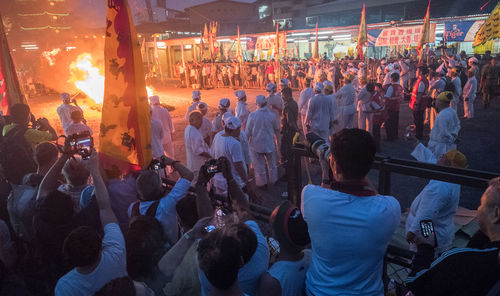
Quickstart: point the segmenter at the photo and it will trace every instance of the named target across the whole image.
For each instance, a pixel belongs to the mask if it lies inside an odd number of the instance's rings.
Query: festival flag
[[[422,27],[417,49],[418,53],[418,57],[419,63],[421,63],[423,57],[424,45],[431,42],[430,18],[430,6],[431,0],[429,0],[427,10]]]
[[[201,36],[200,41],[200,60],[203,61],[204,59],[204,45],[203,36],[203,32],[201,32],[200,35]]]
[[[205,42],[209,39],[208,36],[209,33],[208,32],[207,26],[205,22],[204,27],[203,37],[201,38],[205,39]]]
[[[10,52],[1,15],[0,16],[0,81],[4,81],[0,87],[1,110],[5,114],[9,114],[9,108],[18,103],[28,104],[21,87],[20,86],[18,78]]]
[[[114,166],[123,171],[130,171],[144,168],[150,163],[152,156],[150,127],[151,113],[146,88],[140,46],[127,0],[107,1],[107,11],[104,58],[105,62],[105,77],[104,96],[100,129],[99,142],[101,161],[101,168],[110,169]]]
[[[319,52],[318,35],[318,22],[316,23],[315,36],[315,40],[313,52],[312,57],[315,61],[319,60]]]
[[[361,60],[364,60],[363,49],[364,44],[368,41],[367,36],[367,28],[366,21],[365,8],[365,4],[363,4],[363,7],[361,17],[360,27],[358,35],[358,39],[356,49],[357,47],[357,53]]]
[[[243,63],[243,58],[241,42],[240,38],[240,34],[239,25],[237,25],[237,58],[240,64]]]
[[[498,2],[488,18],[486,20],[476,34],[474,42],[472,47],[476,47],[484,44],[489,41],[500,37],[500,2]]]
[[[275,45],[274,48],[274,57],[276,61],[279,60],[280,56],[279,49],[280,51],[279,38],[279,25],[277,22],[276,27]]]

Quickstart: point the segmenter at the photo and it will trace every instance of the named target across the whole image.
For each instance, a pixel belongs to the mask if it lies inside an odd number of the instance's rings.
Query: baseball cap
[[[239,90],[235,92],[235,96],[239,98],[237,99],[240,99],[247,96],[246,95],[246,94],[244,90]]]
[[[219,105],[219,109],[228,108],[230,105],[230,100],[226,98],[224,98],[220,100]]]

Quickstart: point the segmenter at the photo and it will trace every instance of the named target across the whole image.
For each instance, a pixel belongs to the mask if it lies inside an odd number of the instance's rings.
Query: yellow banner
[[[474,40],[473,47],[485,44],[486,42],[500,37],[500,3],[499,1],[493,10],[488,18],[481,27],[477,33]]]
[[[114,165],[123,170],[129,170],[147,166],[152,158],[150,127],[151,114],[147,94],[143,69],[140,47],[127,0],[107,1],[106,37],[105,42],[105,84],[100,137],[101,167],[110,168]]]

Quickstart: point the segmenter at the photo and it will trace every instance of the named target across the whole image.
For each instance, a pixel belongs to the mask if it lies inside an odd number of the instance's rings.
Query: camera
[[[210,174],[214,174],[217,173],[222,172],[221,165],[219,161],[215,159],[209,159],[205,164],[206,172]]]
[[[85,132],[78,134],[73,134],[68,136],[67,139],[67,143],[72,149],[74,153],[79,155],[85,160],[90,158],[92,151],[94,147],[93,139],[89,132],[85,130]]]
[[[317,156],[318,158],[323,159],[328,161],[331,154],[330,147],[326,141],[318,135],[316,133],[310,132],[306,135],[307,142],[309,143],[309,148],[310,152]]]
[[[163,159],[161,158],[159,159],[152,159],[148,167],[151,171],[152,170],[156,171],[161,169],[165,169],[167,165]]]

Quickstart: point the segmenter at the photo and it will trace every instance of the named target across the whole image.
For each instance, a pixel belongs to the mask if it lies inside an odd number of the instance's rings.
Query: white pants
[[[368,131],[370,133],[372,133],[373,119],[373,113],[367,112],[359,112],[358,119],[358,128],[361,129]]]
[[[353,128],[354,122],[354,115],[356,114],[343,114],[340,123],[339,131],[340,130],[347,128]]]
[[[469,98],[468,101],[465,101],[464,99],[464,117],[470,119],[474,117],[474,100]]]
[[[258,153],[251,149],[251,155],[255,178],[256,186],[263,186],[267,184],[273,184],[277,181],[278,177],[277,165],[276,160],[275,152],[267,153]],[[269,176],[269,181],[268,183],[267,176]]]

